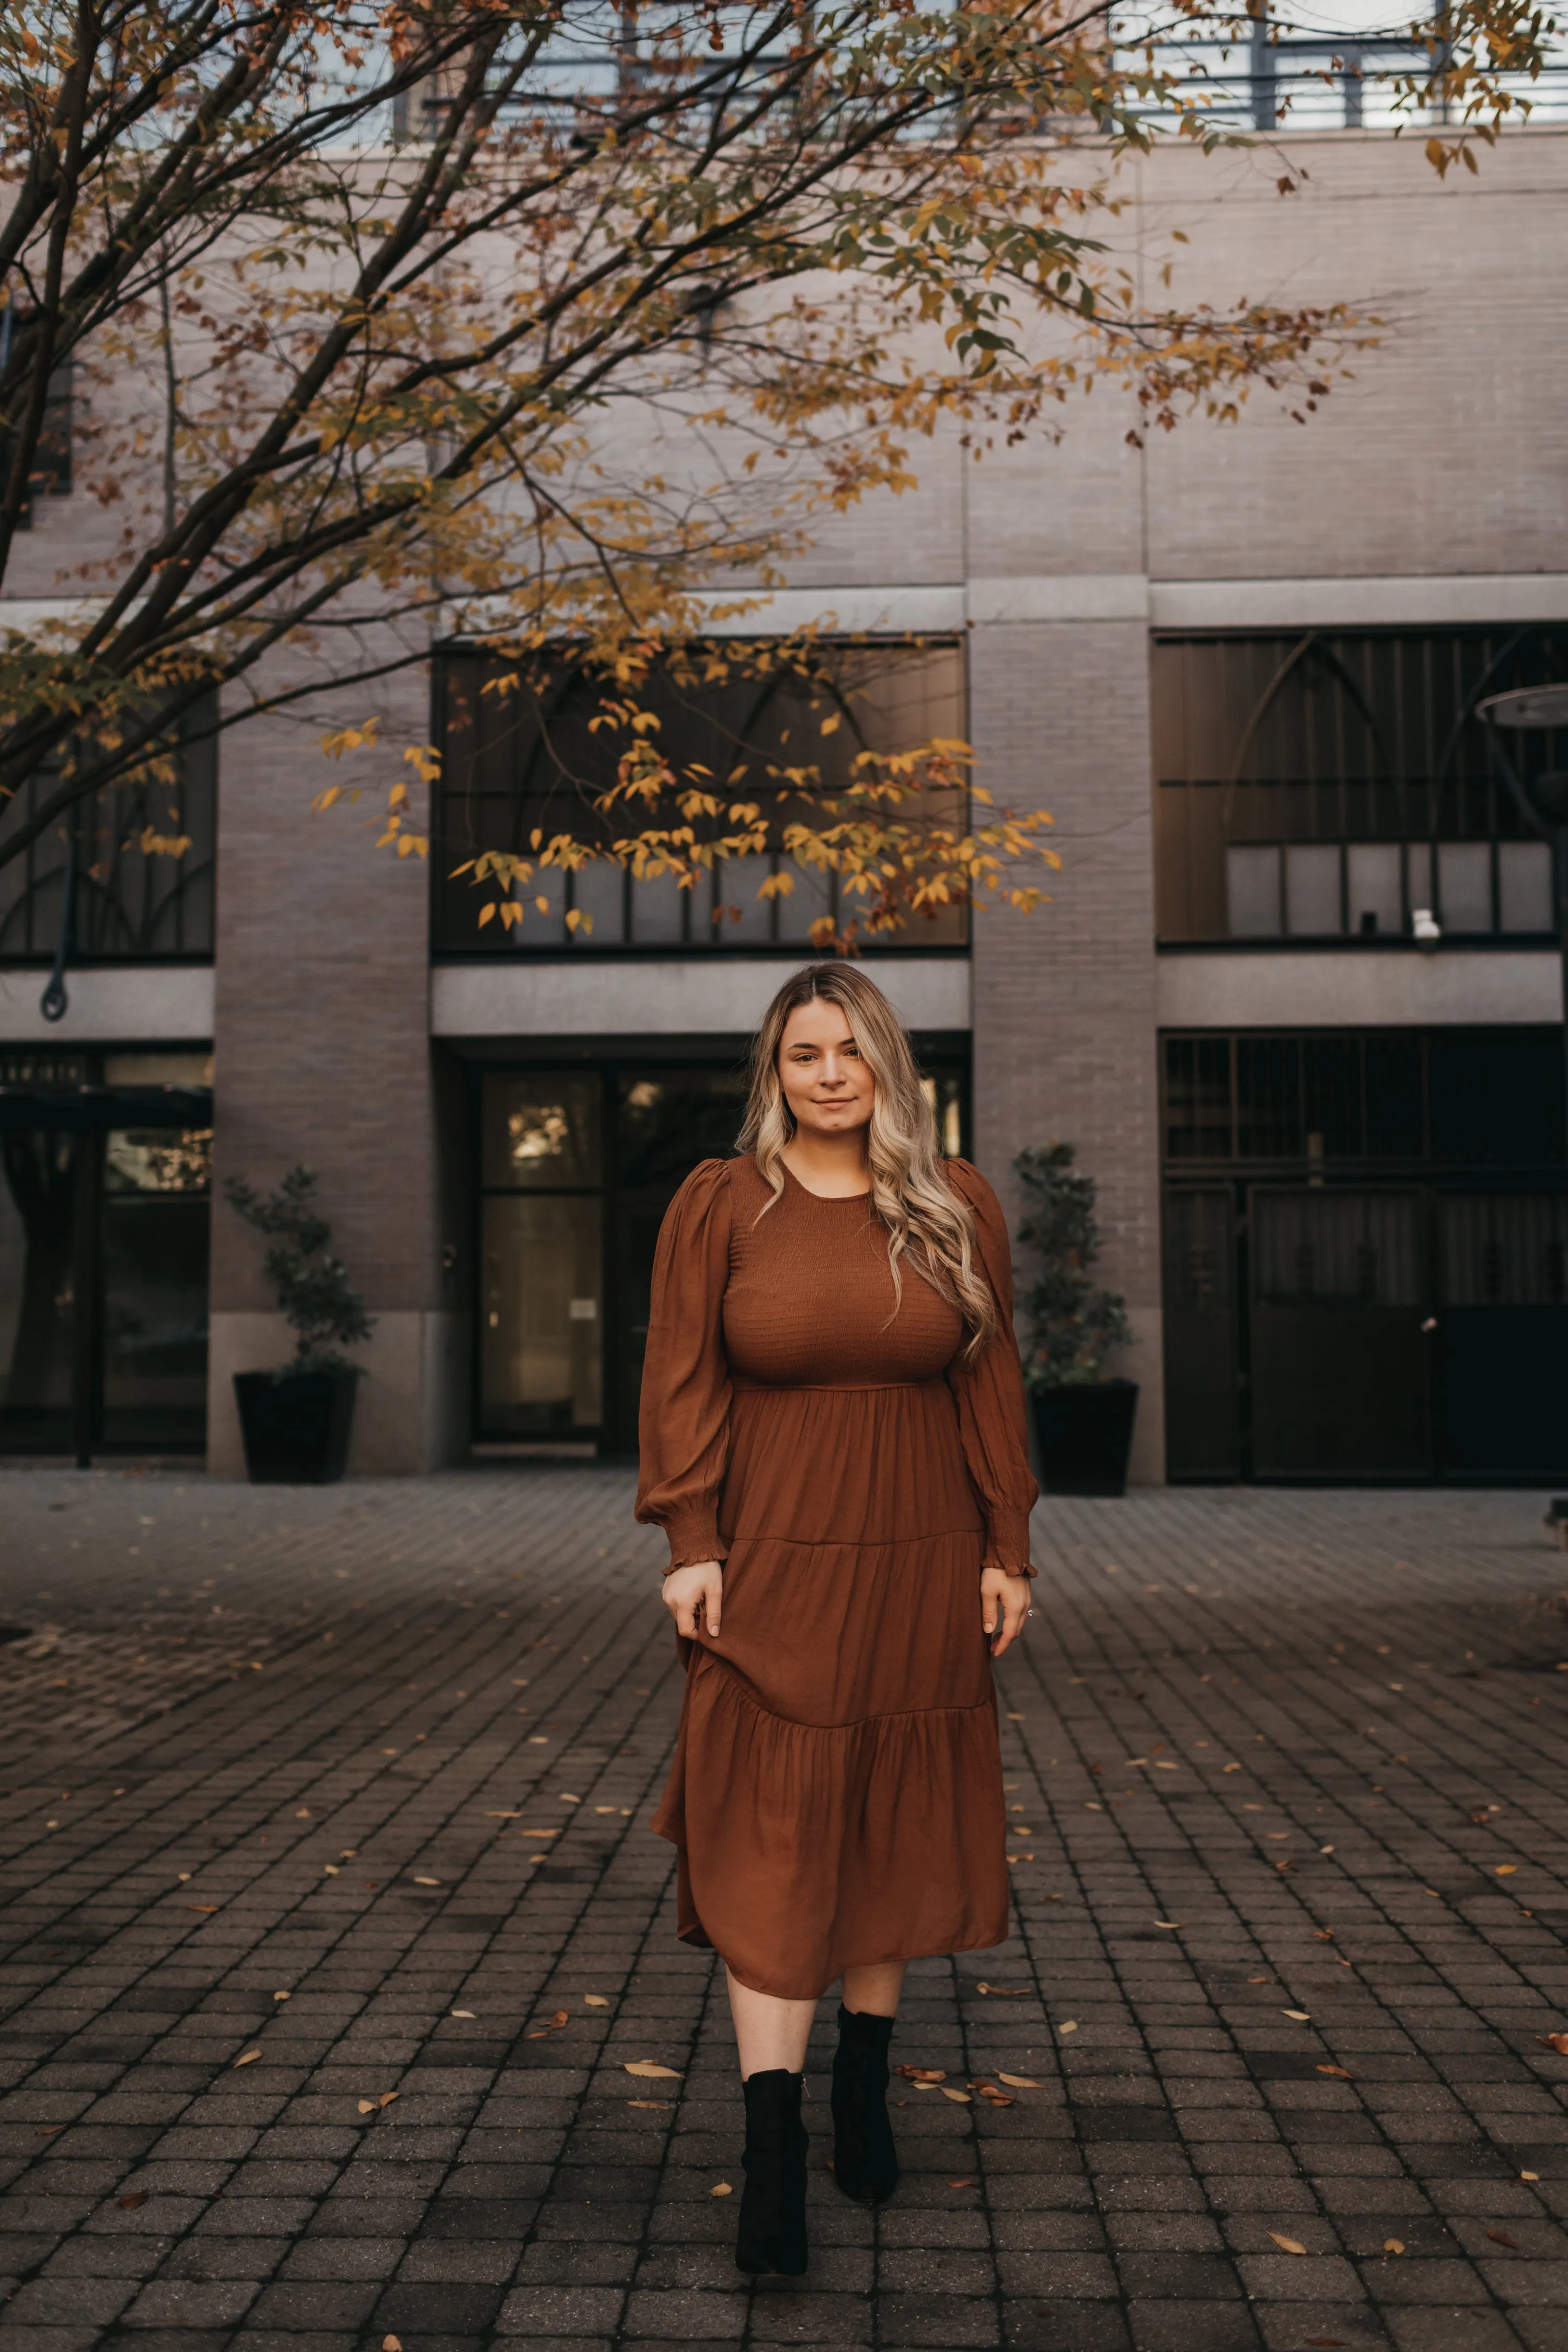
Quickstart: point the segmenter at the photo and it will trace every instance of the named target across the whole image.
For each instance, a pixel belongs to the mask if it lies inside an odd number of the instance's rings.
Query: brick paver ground
[[[321,1490],[247,1490],[172,1475],[10,1473],[0,1483],[0,1694],[4,1914],[0,2352],[359,2352],[395,2336],[405,2352],[726,2346],[1052,2347],[1052,2352],[1563,2351],[1568,2347],[1568,2059],[1541,2038],[1567,2030],[1568,1574],[1529,1495],[1168,1493],[1040,1507],[1041,1612],[1001,1677],[1017,1914],[1006,1948],[914,1967],[894,2055],[947,2076],[903,2097],[901,2189],[876,2218],[838,2200],[826,2168],[827,2009],[813,2057],[813,2269],[802,2283],[740,2284],[731,2260],[739,2156],[731,2037],[712,1960],[673,1941],[670,1851],[648,1833],[679,1698],[652,1535],[629,1525],[630,1479],[619,1469],[542,1468]],[[957,2093],[1021,2076],[1009,2106]]]

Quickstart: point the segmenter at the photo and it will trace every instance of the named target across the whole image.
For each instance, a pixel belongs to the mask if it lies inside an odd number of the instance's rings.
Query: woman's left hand
[[[990,1641],[992,1657],[1000,1657],[1020,1634],[1030,1606],[1031,1578],[1022,1575],[1011,1575],[998,1567],[983,1570],[980,1583],[984,1629]]]

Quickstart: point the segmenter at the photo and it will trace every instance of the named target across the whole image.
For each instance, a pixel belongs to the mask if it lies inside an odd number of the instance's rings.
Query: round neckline
[[[805,1185],[781,1158],[780,1166],[787,1183],[794,1186],[804,1197],[825,1205],[839,1205],[867,1201],[871,1195],[871,1189],[868,1185],[864,1192],[847,1195],[820,1194]]]

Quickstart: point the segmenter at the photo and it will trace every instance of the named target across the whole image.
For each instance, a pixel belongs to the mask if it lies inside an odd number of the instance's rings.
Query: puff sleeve
[[[1003,1209],[988,1181],[967,1160],[951,1160],[944,1164],[947,1179],[972,1212],[975,1224],[978,1265],[997,1302],[1001,1327],[973,1361],[956,1358],[946,1376],[957,1402],[964,1458],[985,1516],[987,1538],[983,1565],[1015,1574],[1035,1574],[1030,1562],[1029,1513],[1038,1491],[1029,1468],[1026,1410],[1021,1363],[1013,1323],[1014,1299],[1010,1245]]]
[[[731,1209],[728,1162],[712,1159],[699,1165],[679,1191],[661,1225],[653,1271],[650,1316],[639,1405],[640,1474],[635,1517],[665,1528],[670,1544],[670,1559],[667,1570],[725,1556],[716,1517],[729,1454],[731,1384],[722,1336],[722,1304],[729,1274]]]

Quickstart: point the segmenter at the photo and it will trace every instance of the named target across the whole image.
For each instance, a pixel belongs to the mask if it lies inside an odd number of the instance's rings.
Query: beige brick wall
[[[977,919],[974,953],[974,1116],[976,1157],[1016,1212],[1010,1161],[1025,1144],[1072,1140],[1082,1169],[1096,1179],[1107,1246],[1100,1272],[1108,1286],[1124,1293],[1139,1344],[1122,1369],[1142,1384],[1133,1474],[1142,1484],[1163,1478],[1155,1045],[1155,962],[1152,941],[1146,635],[1137,625],[1107,623],[977,629],[971,639],[972,724],[987,782],[1016,805],[1049,807],[1064,866],[1049,905],[1026,917],[997,911]]]
[[[373,850],[372,802],[314,817],[310,802],[328,781],[352,772],[329,767],[319,750],[320,723],[272,717],[241,728],[225,741],[220,809],[216,1054],[217,1180],[234,1171],[268,1184],[300,1160],[315,1168],[337,1248],[382,1326],[366,1349],[352,1468],[363,1472],[416,1471],[439,1450],[430,1384],[443,1350],[438,1320],[457,1305],[443,1281],[428,1002],[426,867]],[[215,1469],[237,1468],[238,1450],[228,1374],[288,1352],[269,1316],[259,1241],[219,1200],[213,1221],[211,1456]],[[385,779],[400,771],[400,745],[428,734],[426,677],[416,669],[379,693],[391,752],[362,758],[353,775]]]

